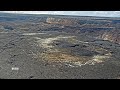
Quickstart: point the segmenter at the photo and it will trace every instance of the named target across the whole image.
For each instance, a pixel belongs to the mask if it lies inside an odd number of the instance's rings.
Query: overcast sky
[[[99,16],[112,17],[120,17],[120,11],[0,11],[1,12],[14,13],[27,14],[49,14],[62,15],[73,15],[86,16]]]

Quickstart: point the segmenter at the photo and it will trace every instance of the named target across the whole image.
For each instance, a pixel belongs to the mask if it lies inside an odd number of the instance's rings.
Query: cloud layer
[[[72,15],[85,16],[99,16],[112,17],[120,17],[120,11],[0,11],[1,12],[14,13],[27,14],[48,14],[61,15]]]

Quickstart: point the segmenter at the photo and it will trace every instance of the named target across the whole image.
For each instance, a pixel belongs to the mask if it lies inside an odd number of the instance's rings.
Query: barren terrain
[[[85,17],[65,16],[43,15],[19,15],[0,13],[0,78],[3,79],[119,79],[120,77],[120,22],[120,18],[116,18],[94,17]]]

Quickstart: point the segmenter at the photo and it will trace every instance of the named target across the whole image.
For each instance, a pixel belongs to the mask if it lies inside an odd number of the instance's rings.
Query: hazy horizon
[[[58,15],[68,15],[81,16],[94,16],[107,17],[120,17],[120,11],[0,11],[0,12],[5,13],[9,13],[22,14],[45,14]]]

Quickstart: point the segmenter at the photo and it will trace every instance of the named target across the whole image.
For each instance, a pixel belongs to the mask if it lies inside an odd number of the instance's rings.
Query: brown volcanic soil
[[[59,24],[67,26],[66,25],[68,26],[77,24],[77,21],[73,19],[60,18],[50,18],[48,17],[46,21],[47,23],[54,24]]]
[[[120,44],[120,30],[111,30],[113,31],[106,32],[103,34],[101,38],[104,40],[108,40],[112,42]]]

